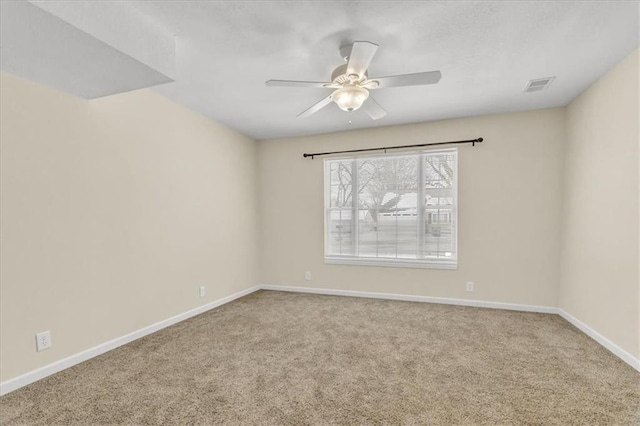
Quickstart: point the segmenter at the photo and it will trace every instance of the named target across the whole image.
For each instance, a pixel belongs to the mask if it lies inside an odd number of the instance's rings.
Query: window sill
[[[366,258],[353,258],[331,257],[325,257],[325,264],[336,264],[343,265],[366,266],[395,267],[438,269],[457,270],[457,262],[453,261],[430,261],[407,259],[388,259]]]

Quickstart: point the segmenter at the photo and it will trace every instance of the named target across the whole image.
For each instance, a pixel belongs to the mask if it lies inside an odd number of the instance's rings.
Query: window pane
[[[402,258],[410,258],[414,259],[418,257],[418,188],[419,184],[418,179],[418,166],[419,156],[413,156],[409,158],[403,157],[399,158],[396,164],[397,170],[397,187],[396,192],[399,197],[396,209],[397,251],[397,257]]]
[[[367,159],[358,161],[359,199],[359,229],[358,241],[359,255],[369,257],[402,258],[416,258],[418,240],[417,235],[418,211],[417,207],[418,175],[418,157],[414,155],[410,157],[393,157],[385,159]]]
[[[348,160],[346,161],[336,161],[329,163],[330,181],[330,207],[351,207],[352,203],[352,170],[353,160]]]
[[[455,224],[453,220],[455,216],[454,205],[454,184],[455,154],[451,153],[427,154],[424,158],[425,192],[425,234],[423,251],[426,258],[450,259],[455,257]]]
[[[354,250],[352,230],[352,210],[338,209],[328,211],[327,224],[327,250],[329,255],[350,255],[354,254]]]
[[[327,253],[333,255],[350,255],[354,254],[353,234],[352,229],[353,224],[352,219],[353,213],[352,209],[353,189],[353,168],[354,160],[337,160],[328,163],[329,183],[328,195],[329,207],[327,210],[326,227],[327,225]]]
[[[351,159],[328,160],[326,164],[327,194],[326,219],[327,226],[326,239],[327,255],[366,259],[431,260],[456,262],[456,175],[457,150],[449,150]]]
[[[366,257],[378,257],[380,248],[385,249],[379,241],[379,226],[380,210],[383,198],[387,191],[387,186],[384,179],[385,171],[385,161],[380,159],[360,159],[358,163],[359,189],[358,193],[359,225],[358,229],[359,237],[358,245],[359,251],[359,256]]]

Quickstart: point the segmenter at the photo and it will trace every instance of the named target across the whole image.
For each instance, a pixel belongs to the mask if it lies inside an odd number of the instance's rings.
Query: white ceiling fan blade
[[[324,98],[320,101],[313,105],[309,108],[296,116],[299,118],[304,118],[309,116],[313,114],[326,106],[332,102],[332,98],[333,94]]]
[[[379,104],[373,97],[369,96],[369,97],[365,103],[362,108],[372,118],[370,119],[376,120],[381,118],[387,115],[387,113]]]
[[[369,79],[363,86],[368,89],[396,87],[437,84],[441,78],[441,74],[440,71],[432,71],[427,72],[399,75],[375,78]],[[377,82],[377,87],[375,84]]]
[[[346,73],[347,76],[353,75],[357,75],[359,80],[363,77],[369,66],[379,46],[371,42],[361,41],[357,41],[353,43],[349,57]]]
[[[331,82],[322,82],[302,81],[280,80],[268,80],[265,84],[272,87],[293,87],[316,88],[337,88],[341,87],[341,86]]]

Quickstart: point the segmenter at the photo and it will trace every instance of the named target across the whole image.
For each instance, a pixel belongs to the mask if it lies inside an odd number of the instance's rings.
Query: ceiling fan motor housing
[[[347,69],[347,64],[344,64],[337,67],[333,72],[331,76],[331,81],[335,83],[340,84],[349,83],[350,81],[349,77],[346,73]],[[368,77],[366,71],[363,76],[362,81],[365,81]]]

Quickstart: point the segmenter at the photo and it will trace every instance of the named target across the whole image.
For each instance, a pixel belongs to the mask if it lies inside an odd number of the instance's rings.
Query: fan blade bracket
[[[372,80],[367,80],[360,84],[360,86],[370,90],[371,89],[375,89],[379,87],[380,85],[380,83],[376,80],[370,79]]]

